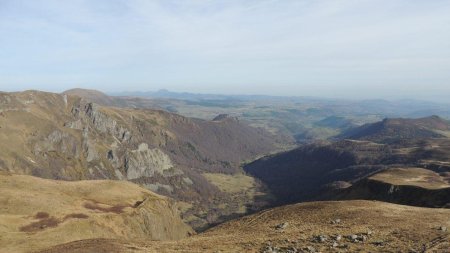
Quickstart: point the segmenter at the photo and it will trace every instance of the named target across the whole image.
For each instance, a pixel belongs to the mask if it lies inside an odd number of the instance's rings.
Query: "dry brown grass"
[[[294,247],[301,249],[310,246],[321,252],[448,252],[450,244],[449,232],[438,230],[440,226],[450,226],[450,210],[412,207],[373,201],[338,201],[336,202],[313,202],[286,206],[265,211],[223,224],[204,233],[188,238],[177,241],[155,242],[147,242],[107,240],[98,239],[71,243],[66,245],[61,245],[45,252],[193,252],[259,252],[269,240],[275,247]],[[319,235],[325,235],[330,238],[336,235],[342,235],[343,239],[339,242],[339,247],[331,248],[332,241],[322,243],[314,242],[314,238]],[[365,234],[369,231],[373,231],[367,241],[358,243],[351,242],[346,236],[354,234]],[[276,226],[283,222],[288,222],[287,229],[277,231]],[[337,224],[331,224],[333,220],[338,218],[342,221]]]
[[[93,105],[76,96],[64,96],[60,94],[32,91],[13,93],[0,93],[0,170],[52,179],[67,180],[106,179],[133,179],[142,185],[158,185],[154,189],[159,193],[187,202],[193,205],[186,215],[198,220],[192,224],[199,228],[212,223],[218,222],[217,218],[229,215],[237,209],[236,205],[218,206],[234,197],[231,192],[221,191],[203,177],[203,172],[233,174],[242,172],[240,166],[242,162],[275,150],[275,142],[279,141],[264,131],[250,127],[246,123],[235,120],[227,120],[215,122],[192,119],[160,110],[123,108],[112,107],[110,99],[103,94],[93,91],[74,90],[67,92],[102,101],[109,106]],[[151,152],[145,152],[145,156],[134,157],[134,153],[141,144],[147,144]],[[146,164],[139,169],[144,171],[128,170],[128,166],[137,168],[136,163]],[[93,209],[112,208],[87,204]],[[215,213],[206,217],[202,214],[210,211]],[[169,166],[174,168],[170,171],[166,170]],[[211,204],[213,199],[219,205]],[[116,211],[120,212],[121,207],[116,207]]]
[[[249,176],[242,174],[229,175],[217,173],[204,173],[203,175],[209,182],[218,187],[221,191],[229,193],[235,193],[242,192],[250,190],[255,187],[255,179]]]
[[[428,189],[439,189],[446,188],[450,187],[450,185],[445,178],[434,172],[426,169],[418,168],[393,168],[376,174],[369,179],[371,179],[388,183],[394,185],[409,185],[416,186]]]
[[[14,175],[3,173],[0,177],[0,252],[29,252],[59,244],[78,240],[96,238],[134,239],[147,240],[155,239],[159,240],[180,238],[193,231],[181,221],[178,213],[167,198],[160,196],[129,182],[102,180],[73,182],[49,180],[23,175]]]

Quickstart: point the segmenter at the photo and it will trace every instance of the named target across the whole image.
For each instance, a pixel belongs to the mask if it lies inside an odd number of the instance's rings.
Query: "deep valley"
[[[200,119],[180,115],[160,107],[163,102],[174,103],[172,98],[112,97],[96,91],[76,89],[60,94],[37,91],[0,93],[0,204],[1,246],[8,252],[275,252],[379,251],[444,252],[449,247],[450,203],[450,122],[436,115],[419,118],[387,118],[377,121],[367,118],[360,122],[350,118],[324,115],[319,111],[312,112],[315,130],[326,128],[329,135],[311,135],[307,139],[299,139],[299,132],[286,131],[281,125],[271,127],[273,117],[260,117],[260,128],[255,120],[226,107],[213,117]],[[201,104],[205,111],[216,107],[210,104]],[[412,232],[410,227],[421,227]],[[299,116],[303,124],[309,124]]]

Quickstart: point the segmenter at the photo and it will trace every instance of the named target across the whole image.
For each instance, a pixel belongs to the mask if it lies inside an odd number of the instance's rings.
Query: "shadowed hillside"
[[[275,196],[278,204],[318,199],[323,191],[328,187],[351,184],[351,182],[367,176],[386,168],[385,164],[392,156],[392,151],[389,146],[365,141],[356,141],[346,140],[332,143],[321,143],[309,144],[290,151],[266,157],[253,162],[245,166],[245,170],[250,174],[264,182]]]
[[[345,191],[346,198],[359,199],[376,199],[386,201],[423,206],[440,207],[448,205],[448,189],[436,190],[429,190],[422,186],[413,184],[416,177],[415,170],[410,168],[422,168],[447,178],[450,171],[450,139],[443,136],[448,127],[447,122],[437,117],[433,116],[427,118],[412,120],[407,119],[397,120],[387,120],[358,129],[368,135],[359,135],[363,140],[346,140],[317,143],[302,146],[296,149],[263,158],[246,165],[245,170],[250,174],[264,182],[276,198],[275,205],[309,200],[332,199],[339,198],[340,192]],[[365,180],[375,174],[391,168],[404,168],[404,184],[400,188],[405,188],[407,193],[397,195],[388,193],[389,189],[398,186],[390,181],[383,182],[384,186],[377,187],[372,180]],[[378,130],[376,131],[365,131],[369,128]],[[401,177],[396,173],[392,178]],[[441,131],[443,134],[438,134],[433,131]],[[429,199],[425,201],[419,199]]]

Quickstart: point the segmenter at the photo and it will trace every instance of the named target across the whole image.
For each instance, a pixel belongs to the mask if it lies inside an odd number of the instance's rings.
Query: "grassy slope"
[[[90,112],[91,116],[87,114],[88,102],[77,97],[37,91],[27,91],[15,93],[0,93],[0,170],[20,174],[27,174],[45,178],[71,180],[100,179],[120,179],[127,178],[127,169],[124,162],[135,157],[131,154],[142,144],[147,144],[153,159],[139,159],[154,162],[149,165],[142,161],[146,170],[155,170],[157,175],[130,179],[134,182],[157,192],[191,204],[188,216],[197,220],[196,227],[203,227],[215,221],[213,216],[206,217],[201,215],[214,209],[216,217],[241,212],[240,208],[234,206],[230,209],[217,207],[224,202],[232,202],[230,194],[221,191],[202,176],[204,172],[232,174],[241,172],[240,163],[277,149],[273,136],[237,120],[208,121],[186,118],[182,116],[158,110],[94,106]],[[175,167],[171,170],[167,170],[162,173],[160,168],[171,167],[170,163]],[[129,139],[122,139],[122,132],[131,135]],[[110,159],[111,151],[114,159]],[[252,200],[248,197],[246,203]]]
[[[409,185],[421,187],[427,189],[439,189],[446,188],[450,187],[449,181],[450,179],[447,179],[435,172],[428,170],[420,168],[396,168],[392,169],[378,173],[368,179],[370,179],[385,182],[394,185]]]
[[[285,206],[268,210],[223,224],[199,235],[177,241],[159,242],[132,242],[103,240],[83,241],[59,246],[44,252],[89,252],[89,250],[97,252],[261,252],[269,240],[272,245],[280,248],[295,247],[300,250],[310,246],[321,252],[334,252],[338,251],[349,252],[407,252],[411,250],[423,252],[444,252],[450,245],[449,233],[439,230],[440,226],[450,226],[450,210],[412,207],[372,201],[340,201],[338,202],[314,202]],[[343,236],[337,248],[331,248],[333,240],[322,243],[314,242],[314,238],[319,235],[325,235],[329,238],[339,235]],[[373,232],[365,242],[354,243],[346,236],[354,234],[365,234],[369,231]],[[277,231],[276,226],[284,222],[288,222],[287,229]],[[338,218],[342,221],[338,225],[330,222]]]
[[[153,193],[129,182],[103,180],[71,182],[42,179],[31,176],[0,174],[0,238],[1,252],[28,252],[59,244],[81,239],[98,238],[134,239],[149,240],[180,239],[193,231],[183,223],[169,199]]]

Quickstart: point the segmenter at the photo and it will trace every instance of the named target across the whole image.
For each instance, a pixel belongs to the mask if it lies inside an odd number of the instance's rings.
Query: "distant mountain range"
[[[433,115],[438,115],[445,119],[450,119],[450,105],[414,100],[400,100],[396,101],[380,100],[351,100],[304,97],[289,97],[254,95],[228,95],[181,93],[164,90],[153,92],[130,92],[116,93],[111,97],[97,91],[74,89],[65,93],[87,98],[101,105],[122,107],[160,109],[190,117],[210,120],[220,114],[230,114],[248,122],[253,126],[260,127],[279,135],[289,136],[301,143],[310,142],[320,139],[326,139],[340,134],[353,127],[376,122],[386,118],[418,118]]]
[[[134,91],[112,92],[107,92],[108,95],[121,97],[124,96],[145,97],[152,98],[168,98],[186,100],[216,100],[220,99],[227,100],[239,99],[244,100],[258,100],[265,99],[274,100],[307,101],[327,101],[334,102],[338,101],[357,102],[370,104],[376,107],[386,106],[386,104],[393,103],[405,105],[418,105],[422,106],[433,105],[442,105],[446,103],[438,103],[424,100],[406,99],[391,100],[377,99],[353,99],[331,98],[325,98],[310,96],[300,96],[296,95],[288,96],[273,95],[237,94],[222,94],[181,92],[170,91],[166,89],[161,89],[156,91]],[[448,104],[450,104],[450,100]]]
[[[73,89],[60,94],[36,91],[0,93],[0,251],[15,252],[311,252],[375,252],[379,251],[446,252],[450,245],[447,228],[450,204],[450,122],[441,116],[429,116],[420,118],[386,117],[387,114],[406,114],[426,109],[435,112],[446,112],[447,108],[435,104],[407,102],[327,100],[271,97],[231,98],[182,95],[190,98],[155,98],[128,96],[110,96],[95,90]],[[172,96],[168,91],[161,91],[162,96]]]
[[[357,100],[325,98],[305,96],[281,96],[259,95],[234,95],[212,94],[206,94],[183,92],[174,92],[164,89],[156,91],[138,92],[123,92],[109,93],[109,95],[120,97],[141,97],[161,99],[175,99],[180,100],[203,101],[227,100],[228,102],[259,101],[285,102],[300,103],[319,103],[326,106],[339,106],[339,107],[352,105],[355,113],[359,112],[381,114],[391,117],[395,116],[412,117],[423,117],[431,114],[435,114],[447,117],[450,117],[450,103],[439,103],[427,101],[410,99],[391,100],[373,99]]]
[[[108,93],[109,95],[114,96],[135,96],[139,97],[160,98],[167,98],[185,100],[254,100],[269,99],[273,100],[290,99],[299,99],[299,97],[285,97],[281,96],[259,95],[234,95],[212,94],[193,93],[185,92],[173,92],[166,89],[162,89],[157,91],[135,92],[124,92]],[[302,99],[306,99],[309,97],[302,97]]]

